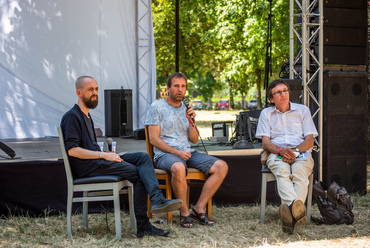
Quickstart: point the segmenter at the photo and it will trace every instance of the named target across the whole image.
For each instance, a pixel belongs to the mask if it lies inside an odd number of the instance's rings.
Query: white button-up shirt
[[[304,141],[305,136],[312,134],[314,137],[318,136],[317,131],[312,119],[310,111],[307,106],[290,102],[290,110],[283,113],[278,110],[275,106],[273,106],[263,109],[260,115],[257,126],[256,137],[261,139],[263,135],[270,138],[271,142],[276,145],[282,147],[288,147],[292,148],[297,146]]]

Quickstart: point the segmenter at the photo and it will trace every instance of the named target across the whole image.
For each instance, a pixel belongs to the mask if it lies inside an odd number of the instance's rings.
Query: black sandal
[[[181,216],[180,214],[180,226],[184,228],[193,228],[194,226],[193,222],[190,218],[190,215],[186,216]],[[192,225],[187,225],[187,224],[191,224]]]
[[[213,220],[210,220],[206,214],[207,213],[200,213],[200,214],[195,211],[193,207],[191,217],[199,221],[201,223],[199,224],[211,226],[214,225],[214,222]],[[209,222],[213,222],[213,223],[209,223]]]

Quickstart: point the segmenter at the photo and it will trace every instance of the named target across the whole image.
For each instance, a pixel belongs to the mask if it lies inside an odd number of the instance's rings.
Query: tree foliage
[[[188,75],[194,83],[205,100],[211,97],[215,90],[220,90],[223,84],[232,89],[231,94],[238,92],[245,95],[249,88],[256,86],[260,102],[260,90],[264,75],[265,65],[265,49],[267,41],[267,28],[270,3],[266,0],[189,0],[180,2],[180,71]],[[153,0],[153,15],[157,62],[157,77],[160,85],[175,69],[175,0]],[[289,45],[289,1],[283,0],[272,1],[272,41],[273,45],[272,62],[274,71],[279,70],[281,63],[288,59]]]

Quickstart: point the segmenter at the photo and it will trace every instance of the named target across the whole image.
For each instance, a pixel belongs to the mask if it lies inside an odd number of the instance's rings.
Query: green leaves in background
[[[265,63],[265,48],[267,41],[267,27],[269,11],[269,0],[188,0],[180,1],[180,71],[184,73],[192,80],[196,90],[201,94],[203,99],[207,100],[223,88],[229,88],[231,96],[239,93],[244,99],[252,87],[257,87],[256,96],[260,102],[260,89],[263,84]],[[164,85],[167,77],[175,71],[175,0],[153,0],[152,2],[157,69],[157,85]],[[277,73],[282,63],[288,60],[289,54],[289,1],[281,0],[274,0],[272,7],[272,59],[273,71]]]

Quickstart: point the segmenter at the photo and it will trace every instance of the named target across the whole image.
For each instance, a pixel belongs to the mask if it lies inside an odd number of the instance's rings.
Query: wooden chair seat
[[[160,169],[155,169],[156,174],[163,175],[167,174],[168,173],[164,170]]]

